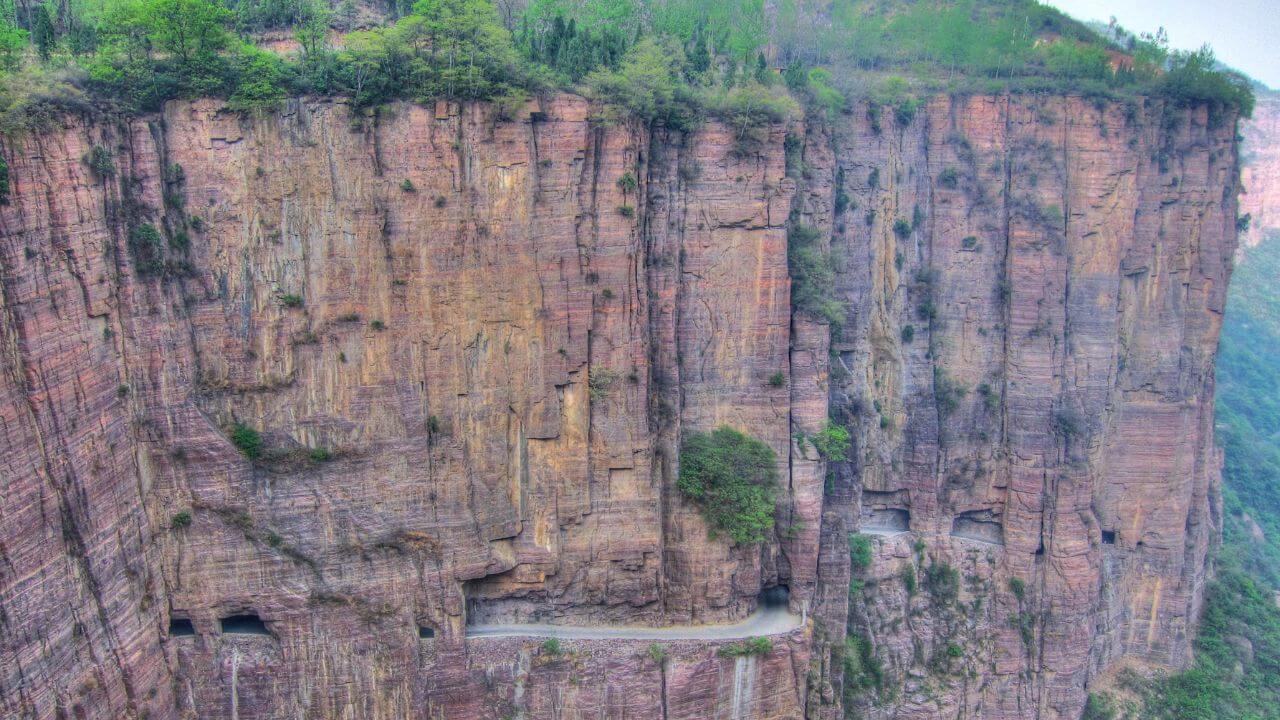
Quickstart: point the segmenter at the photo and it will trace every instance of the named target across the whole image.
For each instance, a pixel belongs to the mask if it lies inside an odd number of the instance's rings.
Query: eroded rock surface
[[[1250,216],[1249,227],[1240,235],[1241,246],[1252,247],[1272,233],[1280,233],[1280,93],[1258,91],[1256,105],[1251,119],[1241,122],[1242,146],[1241,172],[1243,191],[1240,197],[1240,214]]]
[[[119,123],[80,123],[3,144],[13,179],[10,205],[0,208],[4,352],[0,412],[6,491],[0,502],[0,714],[21,718],[840,717],[845,704],[869,717],[1078,717],[1090,679],[1124,655],[1175,667],[1185,663],[1217,522],[1218,461],[1212,446],[1212,364],[1235,237],[1236,148],[1232,126],[1212,127],[1204,111],[983,97],[930,103],[909,123],[861,105],[831,121],[773,127],[764,142],[745,146],[715,122],[690,133],[593,122],[587,102],[565,95],[502,119],[487,105],[400,106],[368,118],[337,102],[293,102],[281,114],[247,119],[209,102],[171,103],[162,117]],[[724,424],[747,430],[776,450],[782,481],[775,536],[758,548],[730,547],[675,490],[680,434]],[[463,639],[470,621],[679,624],[740,620],[776,584],[811,621],[758,656],[718,652],[725,644],[573,641],[558,655],[531,638]],[[789,306],[787,223],[816,226],[836,257],[836,290],[848,313],[840,331]],[[854,431],[852,461],[828,464],[806,440],[832,417]],[[872,518],[910,531],[874,537],[869,567],[850,568],[849,536]],[[263,455],[251,462],[230,441],[237,423],[262,432]],[[257,614],[271,635],[221,634],[220,618]],[[170,633],[171,618],[191,620],[194,636]],[[139,274],[138,253],[158,259],[152,274]],[[845,662],[861,646],[872,663]]]

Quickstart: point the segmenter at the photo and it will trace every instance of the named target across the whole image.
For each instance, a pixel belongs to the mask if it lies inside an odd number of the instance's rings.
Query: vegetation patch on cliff
[[[1218,69],[1210,51],[1170,52],[1163,34],[1133,35],[1115,25],[1101,34],[1034,0],[944,0],[922,3],[839,0],[829,7],[788,5],[782,9],[736,0],[638,0],[624,3],[575,0],[534,0],[522,6],[488,0],[396,0],[387,7],[383,26],[357,29],[355,1],[295,0],[107,0],[30,6],[0,14],[0,126],[12,130],[46,122],[60,113],[115,108],[130,112],[157,110],[169,98],[224,97],[233,109],[248,111],[277,106],[286,96],[346,96],[360,109],[394,100],[495,99],[498,113],[509,118],[531,94],[560,88],[581,91],[629,116],[681,127],[709,114],[724,118],[744,145],[760,137],[760,127],[792,117],[799,101],[817,118],[848,110],[848,98],[859,94],[875,102],[876,127],[884,104],[900,126],[912,123],[924,95],[940,92],[1071,92],[1107,97],[1136,93],[1163,96],[1178,105],[1208,104],[1213,109],[1251,110],[1252,94],[1244,79]],[[294,30],[289,49],[279,52],[253,44],[264,30]]]
[[[709,433],[696,433],[686,438],[681,449],[678,489],[697,505],[709,524],[713,535],[725,534],[736,544],[746,545],[764,541],[775,525],[773,516],[778,482],[777,461],[774,451],[762,442],[727,426],[722,426]]]
[[[1156,720],[1216,720],[1220,718],[1248,718],[1252,720],[1275,720],[1280,717],[1280,610],[1276,606],[1274,591],[1256,582],[1230,561],[1219,568],[1219,576],[1208,588],[1199,634],[1196,640],[1195,664],[1187,671],[1170,676],[1147,680],[1130,672],[1118,682],[1138,702],[1117,702],[1106,693],[1090,699],[1090,717],[1099,720],[1119,720],[1124,717],[1138,717]]]
[[[835,276],[832,252],[821,244],[821,234],[815,228],[794,223],[788,230],[788,264],[792,282],[791,291],[792,308],[827,321],[832,325],[833,332],[838,330],[844,319],[844,309],[836,299],[834,286]]]

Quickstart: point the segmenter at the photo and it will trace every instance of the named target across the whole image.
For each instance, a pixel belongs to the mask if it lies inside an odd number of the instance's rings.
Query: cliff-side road
[[[670,627],[618,626],[581,626],[542,624],[485,624],[466,627],[467,638],[510,637],[551,637],[567,639],[680,640],[728,640],[788,633],[802,626],[804,621],[801,615],[791,613],[785,606],[762,607],[739,623]]]

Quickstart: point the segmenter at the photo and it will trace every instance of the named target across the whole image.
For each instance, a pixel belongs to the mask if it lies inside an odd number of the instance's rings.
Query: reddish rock
[[[1239,199],[1239,213],[1250,216],[1249,228],[1239,236],[1242,247],[1251,247],[1259,243],[1270,233],[1280,232],[1280,93],[1258,92],[1256,105],[1251,119],[1242,121],[1240,125],[1243,140],[1241,148],[1241,183],[1243,190]]]
[[[846,697],[869,717],[1075,717],[1092,676],[1125,655],[1175,667],[1185,664],[1219,509],[1212,435],[1212,363],[1234,241],[1235,135],[1194,110],[1163,131],[1161,107],[1095,106],[1076,99],[936,99],[907,127],[862,105],[828,125],[777,127],[746,153],[714,122],[688,133],[593,121],[587,102],[565,95],[504,118],[485,105],[399,106],[365,117],[336,102],[292,101],[281,114],[246,118],[206,101],[171,103],[160,118],[67,126],[5,143],[14,187],[0,217],[4,352],[0,420],[6,483],[0,516],[0,715],[26,718],[525,717],[836,718]],[[782,481],[775,536],[757,548],[730,547],[676,491],[680,434],[724,424],[747,430],[776,450]],[[793,608],[814,618],[763,656],[721,658],[714,644],[674,643],[661,664],[638,642],[576,641],[562,657],[540,651],[537,640],[463,640],[466,620],[670,624],[741,619],[771,585],[788,586]],[[827,323],[790,309],[785,224],[793,211],[831,246],[847,318],[834,342]],[[843,690],[845,633],[868,639],[894,700]],[[827,465],[807,441],[831,416],[854,429],[852,461]],[[912,533],[875,540],[871,567],[850,573],[848,532],[901,519]],[[146,224],[159,229],[164,272],[141,276],[132,258],[147,246]],[[236,422],[261,430],[266,451],[252,463],[230,441]],[[256,613],[271,635],[221,635],[219,618]],[[169,618],[190,619],[196,636],[169,635]],[[97,146],[113,160],[95,174],[85,159]],[[801,163],[788,163],[786,133],[800,136]]]

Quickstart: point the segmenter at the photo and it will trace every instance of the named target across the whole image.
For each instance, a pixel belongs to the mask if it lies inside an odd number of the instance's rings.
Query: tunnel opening
[[[1116,542],[1116,532],[1112,530],[1101,530],[1101,539],[1103,544],[1114,545]]]
[[[904,532],[908,531],[910,526],[910,512],[903,508],[881,508],[877,509],[864,510],[861,528],[861,532],[868,534],[888,534]]]
[[[965,511],[953,519],[951,536],[995,545],[1004,545],[1003,525],[998,516],[990,510]]]
[[[860,532],[872,535],[892,535],[910,531],[910,515],[908,497],[905,491],[877,491],[864,489],[862,493],[860,517]]]
[[[187,637],[196,635],[191,619],[175,617],[171,617],[169,625],[169,637]]]
[[[789,607],[789,587],[785,585],[779,585],[763,589],[757,597],[757,602],[759,607],[767,609],[778,608],[785,608]]]
[[[431,639],[435,637],[435,629],[429,626],[419,625],[417,629],[419,639]]]
[[[239,614],[225,617],[220,619],[221,633],[228,634],[262,635],[267,636],[272,635],[263,621],[257,614]]]

